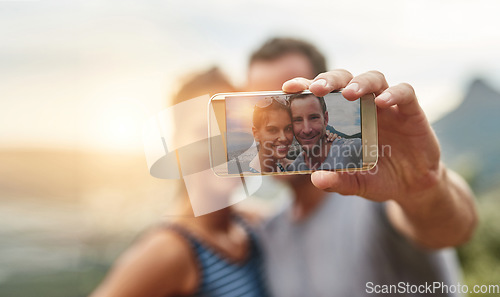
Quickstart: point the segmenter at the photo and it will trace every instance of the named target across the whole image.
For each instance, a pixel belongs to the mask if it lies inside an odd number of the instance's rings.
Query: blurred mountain
[[[497,186],[500,175],[500,117],[500,93],[494,89],[481,79],[476,79],[471,84],[461,105],[456,109],[433,124],[435,130],[440,142],[442,150],[442,157],[446,164],[464,176],[476,191],[484,191],[493,186]]]

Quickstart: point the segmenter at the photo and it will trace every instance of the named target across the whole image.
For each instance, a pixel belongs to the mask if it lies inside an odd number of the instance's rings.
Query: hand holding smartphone
[[[373,94],[368,94],[354,101],[347,101],[340,92],[333,92],[319,98],[307,90],[298,94],[290,94],[278,92],[228,93],[214,95],[209,101],[209,132],[211,165],[216,174],[222,176],[242,176],[273,174],[306,174],[317,170],[348,171],[367,170],[374,167],[377,161],[377,129],[376,110]],[[223,137],[211,137],[219,134]]]

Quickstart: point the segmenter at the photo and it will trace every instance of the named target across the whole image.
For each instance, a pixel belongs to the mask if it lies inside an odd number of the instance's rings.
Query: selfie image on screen
[[[251,173],[289,173],[294,171],[307,172],[318,170],[342,170],[362,167],[361,125],[360,106],[360,100],[348,101],[339,93],[330,93],[321,98],[311,94],[300,94],[245,96],[226,96],[226,127],[227,135],[226,140],[228,167],[228,173],[232,174]]]

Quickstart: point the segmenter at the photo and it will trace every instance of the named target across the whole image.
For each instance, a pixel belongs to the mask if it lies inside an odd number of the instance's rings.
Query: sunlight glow
[[[119,98],[103,106],[99,113],[98,113],[100,117],[95,121],[101,126],[98,137],[100,144],[110,149],[123,150],[138,150],[142,149],[142,126],[146,115],[143,106],[139,100],[127,98]]]

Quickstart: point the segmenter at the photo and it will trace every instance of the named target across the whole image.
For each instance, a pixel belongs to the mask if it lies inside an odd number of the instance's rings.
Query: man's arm
[[[442,175],[435,187],[431,188],[419,198],[394,200],[387,203],[387,214],[390,221],[396,229],[421,246],[429,248],[439,248],[459,245],[469,240],[477,224],[477,216],[472,194],[468,186],[462,178],[451,170],[447,170],[442,163],[440,171]]]
[[[319,171],[312,174],[312,182],[319,188],[347,195],[358,195],[374,201],[388,201],[387,212],[390,221],[397,230],[410,239],[425,247],[438,248],[457,245],[468,240],[472,234],[477,223],[477,216],[473,195],[468,186],[462,179],[443,165],[440,160],[440,148],[436,137],[425,115],[418,102],[413,88],[407,83],[389,87],[383,74],[373,71],[354,77],[346,70],[336,70],[318,75],[314,80],[298,78],[286,82],[283,86],[283,91],[292,93],[310,89],[316,96],[322,96],[334,90],[345,88],[342,93],[347,100],[354,100],[368,93],[376,94],[375,102],[377,106],[379,147],[385,149],[380,151],[377,167],[369,171],[352,173],[343,173]]]

